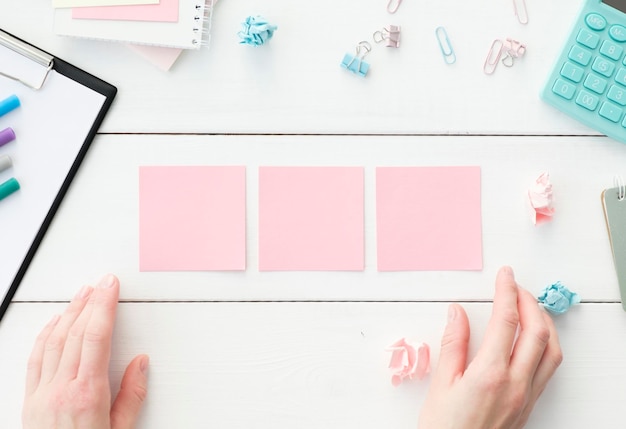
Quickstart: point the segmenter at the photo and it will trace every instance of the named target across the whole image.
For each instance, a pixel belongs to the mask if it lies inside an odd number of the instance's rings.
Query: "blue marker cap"
[[[7,98],[1,101],[0,102],[0,116],[2,116],[6,114],[20,106],[20,102],[17,96],[16,95],[12,95]]]

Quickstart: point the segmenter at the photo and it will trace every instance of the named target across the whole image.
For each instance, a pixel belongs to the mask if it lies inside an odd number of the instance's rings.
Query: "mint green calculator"
[[[546,102],[590,127],[597,130],[618,141],[626,144],[626,0],[587,0],[541,95]]]

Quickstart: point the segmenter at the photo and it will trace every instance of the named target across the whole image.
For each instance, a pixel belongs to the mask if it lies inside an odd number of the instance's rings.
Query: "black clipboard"
[[[31,171],[19,191],[0,202],[0,219],[12,216],[10,210],[27,209],[33,206],[28,204],[29,192],[37,190],[47,202],[38,200],[40,215],[33,215],[25,229],[33,230],[19,237],[9,230],[9,240],[13,239],[22,250],[19,255],[11,255],[13,261],[0,266],[0,295],[3,299],[0,308],[0,321],[6,312],[35,255],[95,136],[117,93],[116,87],[25,41],[0,29],[0,48],[2,54],[17,61],[16,69],[30,71],[30,62],[37,73],[41,72],[42,78],[29,81],[13,72],[7,72],[0,61],[0,88],[22,88],[27,99],[33,99],[29,106],[24,101],[15,114],[13,121],[26,123],[28,118],[22,115],[50,112],[50,108],[37,112],[37,96],[59,98],[59,103],[74,107],[58,114],[60,118],[67,118],[68,126],[76,126],[71,135],[72,143],[65,146],[65,135],[59,135],[60,145],[53,149],[63,153],[63,160],[54,172],[54,179],[47,182],[50,178],[38,173],[45,164],[28,163],[29,155],[46,156],[40,153],[52,149],[48,146],[41,145],[35,150],[28,148],[29,142],[20,141],[20,133],[16,129],[17,140],[0,148],[0,156],[7,151],[29,151],[23,156],[17,156],[9,173],[19,176],[21,166],[23,173]],[[0,118],[0,129],[4,129],[11,120],[12,112]],[[76,94],[75,106],[64,97],[71,97]],[[25,126],[24,135],[29,137],[32,128]],[[79,112],[83,105],[88,105],[89,112]],[[65,133],[63,124],[59,124],[59,134]],[[1,173],[0,182],[6,177],[7,171]],[[58,85],[58,89],[47,88],[46,85]],[[48,170],[53,171],[53,167],[49,165]],[[21,65],[22,60],[26,68]]]

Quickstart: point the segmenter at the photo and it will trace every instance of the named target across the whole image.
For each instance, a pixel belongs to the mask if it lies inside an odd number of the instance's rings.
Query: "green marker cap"
[[[1,200],[7,197],[21,188],[18,181],[14,178],[10,178],[10,179],[0,185],[0,200]]]

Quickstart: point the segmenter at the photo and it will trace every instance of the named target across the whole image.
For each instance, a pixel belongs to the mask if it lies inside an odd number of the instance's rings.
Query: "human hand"
[[[442,340],[439,362],[419,418],[418,429],[518,429],[524,426],[538,398],[562,361],[562,355],[555,327],[550,317],[540,309],[536,300],[530,293],[517,285],[511,267],[502,267],[498,273],[492,313],[483,342],[476,356],[466,368],[469,337],[469,321],[461,305],[453,304],[449,307],[448,321]]]
[[[133,429],[147,391],[147,379],[148,355],[139,355],[129,364],[122,379],[120,391],[112,404],[108,370],[111,351],[111,341],[119,293],[119,282],[114,275],[106,275],[96,288],[86,286],[81,289],[61,316],[55,316],[40,333],[36,341],[28,363],[22,420],[24,429]]]

